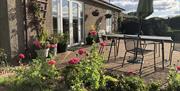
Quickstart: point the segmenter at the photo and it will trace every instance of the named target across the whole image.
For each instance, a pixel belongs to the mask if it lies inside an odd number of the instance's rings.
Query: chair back
[[[124,35],[124,42],[126,51],[128,51],[138,48],[142,47],[141,46],[140,37],[139,39],[138,35]]]
[[[178,32],[174,34],[173,38],[174,46],[173,47],[175,51],[180,51],[180,32]]]
[[[106,33],[106,31],[104,30],[99,30],[98,33],[99,41],[102,42],[105,40],[102,35],[105,35]]]

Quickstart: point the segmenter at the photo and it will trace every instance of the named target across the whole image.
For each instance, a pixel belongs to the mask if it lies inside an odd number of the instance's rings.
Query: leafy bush
[[[161,87],[160,82],[153,82],[149,84],[148,87],[148,91],[160,91],[160,85]]]
[[[38,59],[33,60],[33,63],[30,64],[30,66],[22,66],[16,69],[16,76],[12,86],[13,91],[25,91],[23,90],[30,91],[40,91],[49,90],[47,91],[55,89],[59,79],[60,79],[60,75],[59,72],[55,66],[55,64],[56,62],[52,60],[48,61],[48,62],[44,60],[45,61]]]
[[[0,48],[0,65],[3,66],[3,67],[8,65],[7,60],[7,53],[6,55],[5,50]]]
[[[167,91],[179,91],[180,87],[180,74],[177,73],[175,69],[171,69],[169,73],[168,81],[169,79],[168,84]]]
[[[69,87],[74,91],[83,91],[86,89],[84,88],[89,89],[95,90],[98,89],[100,87],[100,83],[102,70],[103,59],[98,53],[95,46],[93,46],[91,51],[90,54],[86,54],[84,55],[89,55],[84,58],[80,60],[81,59],[76,58],[72,59],[69,61],[70,65],[69,65],[65,68],[63,74],[64,72],[65,81],[68,87]],[[80,52],[78,53],[82,55],[82,52]],[[83,50],[78,50],[81,51]]]

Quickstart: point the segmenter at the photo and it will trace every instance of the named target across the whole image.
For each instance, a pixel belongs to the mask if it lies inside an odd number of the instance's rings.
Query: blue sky
[[[180,0],[154,0],[153,4],[154,8],[154,11],[152,15],[148,17],[164,17],[162,18],[172,17],[178,15],[180,15]],[[126,9],[125,13],[131,12],[135,12],[137,8],[138,2],[140,0],[110,0],[112,4],[114,4],[122,8]]]

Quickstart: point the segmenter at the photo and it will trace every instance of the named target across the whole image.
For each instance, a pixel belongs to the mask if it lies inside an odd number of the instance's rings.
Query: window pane
[[[56,32],[57,32],[57,0],[52,0],[52,9],[53,23],[53,31]]]
[[[63,8],[62,6],[63,19],[63,32],[65,33],[69,33],[69,2],[66,0],[62,0],[62,4]]]

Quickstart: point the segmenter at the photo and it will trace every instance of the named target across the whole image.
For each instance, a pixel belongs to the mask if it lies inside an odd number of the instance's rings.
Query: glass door
[[[81,3],[77,1],[71,1],[71,7],[72,7],[70,11],[71,11],[71,15],[70,13],[71,19],[72,19],[70,23],[72,23],[70,27],[72,28],[70,28],[71,34],[70,33],[71,37],[70,35],[71,39],[71,45],[76,45],[80,43],[82,39],[81,35],[82,37],[82,31],[83,33],[82,28],[83,30],[82,25],[83,27],[82,20],[83,22],[82,16],[83,18],[82,11],[82,3]]]
[[[67,33],[69,36],[69,43],[68,41],[69,46],[73,46],[81,43],[84,39],[84,34],[83,27],[84,24],[83,15],[84,17],[83,12],[83,3],[80,2],[76,0],[52,0],[52,9],[53,13],[52,11],[53,21],[53,28],[54,32],[61,33]]]

